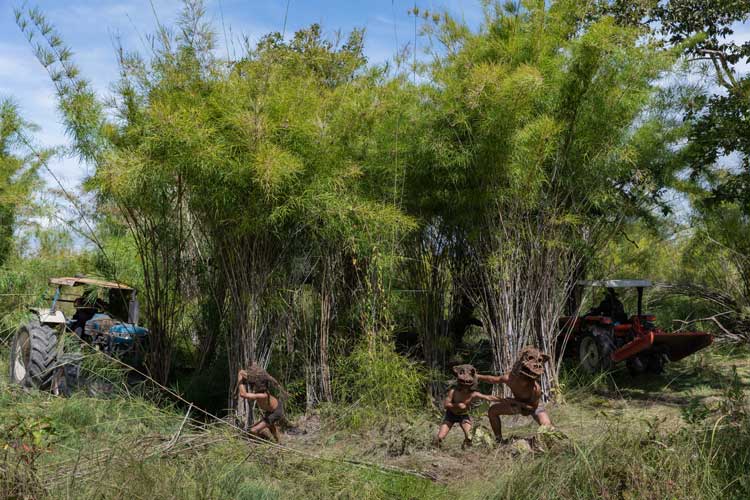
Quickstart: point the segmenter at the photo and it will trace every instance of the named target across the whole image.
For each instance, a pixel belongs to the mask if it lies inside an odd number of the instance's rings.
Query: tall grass
[[[750,467],[750,431],[736,426],[722,426],[719,421],[715,428],[683,430],[671,435],[647,434],[613,427],[594,440],[583,443],[569,443],[538,458],[521,460],[505,471],[492,488],[478,496],[485,498],[539,499],[574,498],[682,498],[750,498],[750,479],[747,472]]]
[[[493,486],[481,490],[476,496],[486,498],[538,499],[577,498],[643,498],[652,499],[727,498],[750,499],[750,414],[748,410],[744,384],[735,371],[716,407],[676,428],[665,419],[655,417],[640,424],[624,417],[609,417],[602,431],[586,433],[586,437],[555,442],[545,454],[517,461],[503,473]],[[602,380],[591,380],[592,385]]]
[[[315,437],[313,443],[327,443],[314,450],[317,458],[303,448],[285,451],[248,441],[226,426],[188,420],[183,430],[184,410],[171,406],[161,407],[139,395],[117,390],[110,398],[91,397],[83,390],[66,399],[10,385],[0,376],[0,439],[0,496],[42,499],[92,498],[265,499],[303,498],[410,499],[431,498],[543,499],[572,498],[664,499],[719,498],[750,498],[750,420],[745,393],[748,384],[734,372],[709,409],[679,423],[644,413],[597,412],[590,407],[602,398],[583,395],[611,382],[569,374],[566,406],[552,408],[553,418],[572,437],[551,441],[543,432],[537,435],[546,451],[511,457],[504,449],[467,452],[477,476],[462,473],[455,479],[445,467],[455,455],[450,451],[431,452],[419,447],[415,454],[394,459],[420,464],[450,481],[436,482],[342,461],[341,453],[364,459],[374,442],[374,437],[355,432],[360,424],[384,417],[388,419],[424,408],[424,376],[419,369],[400,356],[387,344],[363,344],[354,350],[339,375],[349,391],[339,395],[359,403],[331,407],[337,417],[350,413],[357,416],[341,422],[335,437],[346,441],[345,451],[330,443],[328,433]],[[416,417],[405,431],[411,437],[434,432],[432,419]],[[394,429],[379,425],[376,438],[388,441]],[[7,352],[0,349],[0,372],[7,371]],[[526,435],[530,430],[514,429],[511,434]],[[168,446],[177,434],[178,447]],[[572,420],[583,422],[576,432]]]
[[[39,435],[38,445],[33,451],[34,464],[29,463],[26,451],[16,452],[14,448],[0,457],[0,498],[12,497],[41,499],[115,498],[236,499],[333,498],[381,499],[402,498],[441,498],[444,493],[442,488],[425,479],[382,471],[376,468],[348,463],[330,455],[320,459],[309,453],[281,450],[245,440],[228,426],[188,420],[183,430],[184,412],[176,407],[160,407],[138,395],[130,394],[118,388],[107,398],[89,396],[84,390],[68,398],[55,397],[43,392],[24,390],[8,383],[6,377],[0,377],[0,451],[13,442],[12,430],[17,428],[25,433],[20,443],[31,445],[35,442],[34,431]],[[7,371],[7,351],[0,349],[0,370]],[[180,447],[170,448],[167,444],[178,434]]]
[[[425,406],[427,377],[426,372],[422,367],[397,352],[391,339],[380,337],[365,339],[357,344],[351,353],[339,362],[334,380],[334,390],[338,400],[353,407],[347,414],[347,424],[357,428],[366,423],[401,416],[406,413],[413,412]]]

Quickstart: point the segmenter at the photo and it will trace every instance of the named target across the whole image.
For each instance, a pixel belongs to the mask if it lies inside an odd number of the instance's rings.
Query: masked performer
[[[444,418],[440,425],[435,441],[436,447],[440,445],[454,424],[459,424],[464,433],[465,437],[462,448],[472,446],[471,432],[472,426],[472,420],[469,412],[472,402],[479,399],[493,402],[499,399],[495,397],[483,394],[477,391],[477,376],[476,369],[471,365],[459,365],[452,368],[457,378],[455,386],[449,389],[444,402],[445,413]]]
[[[263,418],[250,428],[250,432],[255,435],[265,437],[264,434],[270,432],[276,442],[280,442],[278,426],[284,416],[282,401],[273,396],[269,391],[269,384],[275,384],[283,394],[282,386],[269,374],[257,365],[253,364],[246,370],[240,370],[238,374],[239,392],[240,397],[255,402],[263,413]]]
[[[497,442],[504,442],[502,438],[502,429],[500,415],[519,415],[530,416],[541,426],[553,426],[541,400],[542,393],[539,381],[544,370],[544,364],[549,361],[550,357],[532,346],[527,346],[521,350],[511,372],[500,376],[484,375],[476,376],[479,381],[495,384],[505,384],[511,391],[514,397],[500,399],[488,409],[488,416]]]

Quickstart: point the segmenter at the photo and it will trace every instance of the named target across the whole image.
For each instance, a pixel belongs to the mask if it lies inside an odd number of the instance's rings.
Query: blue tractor
[[[62,333],[67,331],[95,348],[135,366],[141,364],[148,347],[149,333],[147,329],[138,325],[139,309],[136,290],[125,284],[78,276],[72,277],[50,278],[49,283],[55,290],[49,307],[30,309],[35,316],[28,324],[21,326],[15,335],[11,346],[10,377],[12,381],[27,387],[33,387],[58,393],[69,377],[71,369],[75,371],[80,355],[63,353]]]

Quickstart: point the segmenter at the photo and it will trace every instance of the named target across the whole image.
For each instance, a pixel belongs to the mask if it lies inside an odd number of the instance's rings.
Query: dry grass
[[[42,428],[33,467],[22,467],[27,485],[30,476],[38,478],[40,487],[30,498],[289,498],[479,498],[696,498],[720,494],[727,498],[740,498],[750,490],[747,479],[738,478],[737,469],[750,464],[750,440],[741,407],[735,406],[750,385],[750,363],[745,352],[710,352],[671,367],[663,376],[634,382],[621,374],[593,379],[571,375],[565,378],[565,404],[550,407],[550,414],[562,435],[539,434],[529,418],[505,419],[506,433],[516,441],[510,446],[494,447],[483,408],[474,411],[477,430],[474,449],[461,451],[462,434],[455,428],[438,452],[430,444],[440,418],[438,414],[405,414],[402,418],[374,419],[367,425],[349,426],[349,415],[357,408],[327,407],[316,416],[298,420],[298,430],[287,434],[284,451],[248,442],[226,426],[186,420],[182,409],[158,407],[139,397],[122,394],[109,399],[89,397],[80,393],[66,400],[19,389],[0,380],[0,416],[6,436],[9,421]],[[424,472],[434,481],[363,465],[363,461]],[[15,480],[5,471],[6,486]]]

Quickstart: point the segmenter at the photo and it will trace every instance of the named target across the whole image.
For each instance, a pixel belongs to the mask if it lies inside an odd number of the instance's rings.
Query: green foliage
[[[28,307],[36,307],[49,306],[51,296],[47,279],[56,276],[74,275],[88,269],[82,265],[83,257],[75,253],[68,247],[51,244],[46,231],[39,231],[36,233],[43,236],[41,240],[44,244],[39,247],[35,253],[28,254],[24,257],[16,256],[10,259],[4,268],[0,268],[0,342],[8,340],[20,324],[28,319]]]
[[[440,393],[446,360],[462,341],[457,323],[471,324],[477,307],[498,368],[510,359],[509,345],[535,341],[553,349],[556,315],[575,273],[697,284],[720,294],[722,308],[730,305],[733,329],[750,323],[747,175],[721,168],[721,155],[736,151],[747,164],[747,80],[734,71],[749,49],[724,40],[734,22],[748,17],[740,2],[673,1],[603,2],[484,2],[485,18],[477,31],[450,16],[414,10],[434,48],[430,62],[414,65],[414,75],[366,64],[363,30],[329,39],[315,23],[287,38],[272,32],[232,61],[219,56],[201,1],[187,0],[174,30],[159,26],[147,55],[118,50],[121,73],[110,106],[99,100],[72,60],[72,52],[38,9],[17,10],[17,21],[56,88],[60,110],[77,153],[96,167],[85,186],[95,197],[97,251],[75,251],[69,234],[39,227],[29,229],[34,245],[12,240],[20,209],[27,203],[41,157],[24,156],[29,128],[7,100],[0,108],[0,341],[23,319],[25,305],[48,303],[43,293],[48,276],[83,273],[113,277],[139,287],[155,344],[150,372],[200,406],[224,409],[238,365],[266,361],[295,397],[287,409],[303,412],[322,402],[318,416],[341,433],[327,436],[320,457],[247,443],[214,426],[188,423],[181,443],[183,411],[155,406],[145,398],[159,399],[145,387],[128,387],[125,373],[84,348],[83,372],[114,389],[105,399],[79,393],[65,400],[0,384],[0,422],[5,443],[27,443],[0,464],[0,496],[235,498],[336,497],[367,498],[471,497],[514,498],[677,497],[748,496],[749,441],[745,390],[739,373],[728,381],[718,409],[695,398],[683,409],[684,428],[651,418],[641,425],[597,412],[601,432],[556,442],[545,454],[516,459],[490,484],[449,486],[342,460],[331,450],[353,430],[363,439],[401,424],[396,445],[349,443],[355,456],[400,453],[434,431],[434,423],[412,435],[429,390]],[[713,95],[663,84],[680,53],[708,58],[727,94]],[[652,302],[662,324],[717,311],[716,301],[678,296]],[[653,210],[666,210],[664,188],[674,184],[690,194],[695,217],[692,230],[680,232]],[[565,372],[560,388],[569,399],[608,388],[610,379]],[[420,361],[399,351],[387,332],[418,330]],[[100,463],[103,455],[117,465],[93,480],[69,468]],[[184,447],[153,454],[147,438]],[[684,166],[693,179],[674,180]],[[316,447],[301,433],[295,443]]]
[[[748,494],[749,483],[743,471],[750,459],[746,448],[750,439],[746,427],[722,424],[721,420],[713,420],[707,428],[688,428],[674,432],[657,421],[652,422],[649,437],[645,439],[641,433],[625,430],[615,422],[601,432],[600,438],[588,443],[572,443],[558,447],[541,459],[533,462],[522,461],[506,472],[497,484],[497,489],[484,498],[598,498],[615,495],[622,498],[705,498],[719,496],[742,498]]]
[[[328,41],[317,24],[298,32],[289,43],[278,34],[269,35],[235,61],[221,60],[214,56],[212,28],[203,21],[203,2],[186,2],[174,36],[162,28],[154,38],[154,51],[147,58],[122,50],[118,53],[122,76],[115,86],[114,122],[106,120],[103,105],[95,100],[87,81],[80,76],[54,29],[37,10],[19,11],[16,20],[30,39],[44,42],[36,45],[37,57],[51,73],[66,123],[80,155],[96,164],[96,172],[86,185],[96,191],[104,205],[116,205],[134,239],[143,270],[145,312],[155,351],[152,373],[164,381],[170,369],[171,348],[187,328],[174,318],[177,312],[203,300],[226,301],[232,345],[229,354],[232,367],[266,357],[271,335],[267,330],[278,286],[289,288],[300,286],[290,269],[295,261],[325,254],[369,254],[374,246],[414,227],[414,223],[377,188],[394,173],[389,144],[371,140],[369,126],[383,116],[398,114],[398,94],[383,81],[383,71],[364,69],[363,32],[355,30],[344,40]],[[216,283],[217,277],[193,281],[197,269],[216,274],[227,285],[223,298],[215,288],[201,290],[203,298],[195,297],[196,285]],[[254,257],[248,259],[243,250],[251,248]]]
[[[108,107],[96,97],[59,36],[38,9],[18,10],[17,20],[55,84],[62,113],[78,154],[96,166],[85,187],[96,195],[98,232],[107,254],[86,255],[85,264],[141,287],[146,322],[152,333],[151,374],[166,382],[175,359],[179,369],[203,368],[226,355],[229,374],[250,361],[273,361],[305,376],[305,388],[330,398],[331,346],[356,345],[360,356],[380,331],[411,327],[416,314],[395,314],[404,301],[395,297],[393,283],[415,286],[404,275],[404,254],[423,263],[423,249],[437,241],[443,263],[430,293],[442,303],[428,307],[431,318],[419,318],[422,344],[431,343],[436,324],[444,334],[422,353],[431,369],[443,369],[447,352],[462,334],[447,338],[444,326],[471,307],[510,311],[506,316],[529,319],[521,326],[487,317],[496,348],[508,332],[519,332],[514,344],[532,340],[552,350],[555,320],[575,273],[600,245],[612,237],[624,217],[653,215],[678,167],[673,146],[684,131],[661,105],[663,80],[682,47],[670,49],[647,27],[629,23],[596,3],[560,2],[486,3],[484,21],[476,32],[449,16],[425,16],[425,33],[435,43],[432,62],[414,67],[414,75],[366,64],[361,29],[329,40],[317,24],[299,31],[289,40],[274,32],[230,61],[214,50],[214,35],[201,1],[187,1],[173,31],[160,26],[148,54],[117,50],[121,72]],[[506,296],[508,308],[491,305],[511,281],[523,285]],[[647,257],[625,254],[628,267],[635,270]],[[287,358],[278,362],[282,331],[286,336]],[[393,350],[377,348],[377,355],[394,364]],[[551,290],[530,301],[521,291]],[[507,350],[494,361],[499,368],[514,354]],[[410,407],[412,395],[397,393]],[[343,400],[360,398],[340,391]],[[430,263],[421,274],[437,272]]]
[[[249,499],[304,498],[361,498],[373,500],[399,498],[442,498],[444,489],[429,480],[349,463],[340,457],[282,450],[242,439],[223,424],[212,425],[201,421],[183,423],[184,412],[172,407],[161,408],[118,387],[111,398],[91,397],[80,392],[69,398],[58,398],[39,392],[26,392],[2,379],[0,383],[0,484],[0,492],[19,495],[26,494],[41,499],[69,496],[77,498],[110,498],[154,496],[168,498],[245,498]],[[39,443],[35,456],[36,468],[21,460],[16,468],[6,445],[19,439]],[[182,430],[173,453],[153,453],[157,448],[177,436]],[[0,370],[7,371],[7,351],[0,350]],[[77,472],[75,478],[65,474],[72,466]]]
[[[425,158],[424,175],[415,179],[415,190],[437,182],[436,190],[450,181],[455,187],[440,215],[473,218],[493,210],[497,201],[522,200],[530,210],[551,197],[564,203],[573,214],[580,212],[590,217],[616,210],[639,210],[658,190],[660,184],[653,181],[669,176],[667,164],[649,161],[665,149],[643,148],[644,136],[669,127],[660,117],[643,114],[656,89],[656,82],[675,60],[641,29],[622,27],[606,16],[587,23],[587,9],[578,2],[559,1],[549,5],[529,4],[518,10],[490,9],[478,34],[457,26],[456,21],[441,23],[432,31],[449,53],[437,59],[430,72],[436,87],[424,89],[429,98],[425,111],[434,133],[419,146]]]
[[[394,418],[424,406],[426,379],[425,373],[418,365],[396,352],[392,343],[389,339],[379,336],[361,340],[349,355],[339,361],[334,389],[339,399],[365,409],[368,415],[377,420],[384,418]],[[367,418],[362,414],[357,414],[354,418]]]
[[[36,473],[38,467],[37,462],[45,452],[49,452],[51,443],[54,439],[55,431],[50,418],[31,419],[25,418],[17,413],[4,418],[0,428],[0,452],[2,456],[0,463],[0,493],[5,498],[37,497],[45,491]]]
[[[29,151],[27,133],[35,128],[22,119],[15,104],[9,99],[0,99],[0,267],[4,265],[14,249],[14,236],[19,210],[30,203],[30,193],[37,180],[37,170],[40,162],[46,158],[47,153],[40,157],[36,157],[23,151]]]
[[[142,281],[137,256],[133,249],[132,240],[125,235],[120,237],[103,231],[100,235],[104,249],[111,260],[105,259],[100,251],[88,248],[76,250],[69,231],[58,227],[48,228],[28,224],[25,230],[32,243],[16,242],[22,254],[11,256],[5,266],[0,269],[0,344],[8,341],[19,325],[29,319],[28,307],[42,307],[50,305],[53,292],[48,283],[48,278],[81,274],[96,277],[110,277],[110,264],[116,256],[118,264],[118,275],[123,281],[139,288]],[[65,308],[65,313],[71,315],[73,310]]]
[[[680,45],[693,66],[702,65],[714,75],[716,85],[706,85],[681,103],[677,110],[683,113],[688,139],[680,151],[680,159],[690,177],[680,185],[691,197],[694,225],[700,228],[695,237],[697,246],[712,247],[711,252],[719,252],[720,258],[708,259],[723,267],[723,276],[715,276],[708,279],[697,277],[696,284],[720,290],[728,290],[736,305],[731,307],[737,316],[743,317],[750,293],[747,277],[749,268],[747,243],[748,219],[750,215],[750,173],[749,164],[750,142],[743,123],[748,122],[750,75],[740,67],[750,59],[750,45],[738,43],[733,35],[737,26],[750,18],[750,11],[746,2],[730,0],[714,1],[695,1],[671,0],[654,6],[651,14],[670,43]]]
[[[72,59],[73,51],[64,44],[62,38],[37,7],[27,9],[23,6],[14,9],[15,21],[34,50],[37,59],[48,73],[55,87],[58,99],[58,105],[68,132],[74,139],[74,145],[84,159],[93,160],[101,153],[103,146],[100,133],[103,126],[102,109],[89,82],[80,76],[80,71]]]
[[[451,450],[463,437],[453,432],[442,451],[426,451],[438,421],[435,415],[399,414],[398,425],[352,427],[358,421],[342,418],[353,409],[345,405],[331,408],[332,419],[319,420],[324,429],[288,436],[282,445],[295,451],[246,441],[220,424],[188,421],[183,428],[184,411],[174,407],[162,408],[122,390],[110,399],[90,397],[82,393],[62,399],[38,392],[27,392],[0,379],[0,429],[13,429],[11,443],[22,435],[28,444],[41,443],[34,470],[21,460],[17,469],[0,460],[0,481],[9,478],[8,472],[17,472],[6,491],[33,493],[36,498],[111,498],[156,496],[178,498],[340,498],[599,498],[606,496],[621,498],[746,498],[750,484],[745,472],[750,462],[746,388],[748,372],[746,349],[730,354],[716,352],[690,370],[674,371],[647,384],[631,387],[616,383],[598,385],[595,397],[589,388],[569,395],[567,403],[550,408],[558,429],[568,436],[541,432],[532,438],[546,448],[544,452],[517,455],[504,446],[490,451],[477,441],[472,451]],[[707,411],[680,421],[680,410],[671,403],[678,396],[702,396],[700,380],[717,388]],[[427,471],[441,480],[435,481],[365,465],[363,461],[384,460],[388,452],[388,463]],[[537,426],[514,426],[509,433],[518,443]],[[402,441],[407,439],[418,451],[392,457]],[[155,452],[182,429],[175,446],[162,453]],[[0,371],[7,369],[7,352],[0,352]],[[475,412],[477,427],[485,431],[486,421]],[[326,427],[335,419],[336,428],[330,434]],[[736,370],[720,370],[734,364],[740,365]],[[461,472],[462,481],[444,480],[454,478]],[[646,400],[636,397],[644,389]],[[677,421],[666,417],[675,413]]]
[[[321,37],[319,26],[298,33],[289,45],[272,35],[259,42],[258,48],[226,71],[220,61],[205,61],[188,45],[164,46],[150,63],[124,60],[119,111],[126,124],[110,134],[116,149],[101,159],[94,184],[125,206],[157,211],[164,202],[163,192],[177,192],[180,181],[189,197],[189,209],[209,231],[220,225],[225,232],[256,235],[267,230],[278,235],[300,218],[316,229],[348,242],[347,233],[360,225],[374,224],[370,231],[377,231],[380,218],[386,223],[399,223],[399,217],[386,206],[372,202],[357,185],[369,166],[354,157],[344,139],[351,134],[352,114],[361,112],[377,98],[373,76],[354,79],[361,60],[361,34],[355,31],[344,45],[338,48]],[[318,66],[319,58],[330,64]],[[143,95],[132,96],[144,87]]]
[[[732,0],[671,0],[654,5],[651,14],[661,25],[659,29],[669,37],[669,42],[676,44],[687,42],[685,49],[689,55],[701,57],[711,56],[707,51],[718,51],[724,54],[728,63],[733,64],[750,55],[750,47],[739,43],[730,36],[734,34],[735,23],[741,23],[747,20],[750,16],[747,4],[742,1]]]
[[[426,29],[439,47],[429,68],[418,108],[425,132],[417,125],[412,168],[406,172],[405,201],[409,211],[419,217],[428,238],[445,239],[448,250],[453,253],[452,276],[469,294],[492,341],[495,369],[506,370],[512,362],[518,346],[533,342],[554,353],[556,324],[572,282],[598,247],[607,241],[625,218],[645,214],[661,204],[662,187],[673,177],[678,163],[671,160],[670,142],[679,136],[673,119],[652,110],[659,92],[659,81],[671,68],[677,57],[645,28],[624,26],[610,16],[595,16],[597,5],[572,1],[511,3],[487,2],[484,22],[476,32],[446,16]]]
[[[687,284],[684,293],[702,305],[707,312],[705,317],[718,315],[717,321],[722,327],[717,329],[716,333],[725,340],[732,342],[746,342],[750,337],[750,255],[746,237],[750,234],[750,225],[746,211],[739,203],[726,201],[713,208],[703,211],[695,216],[695,226],[690,239],[685,246],[678,272],[680,282]]]

